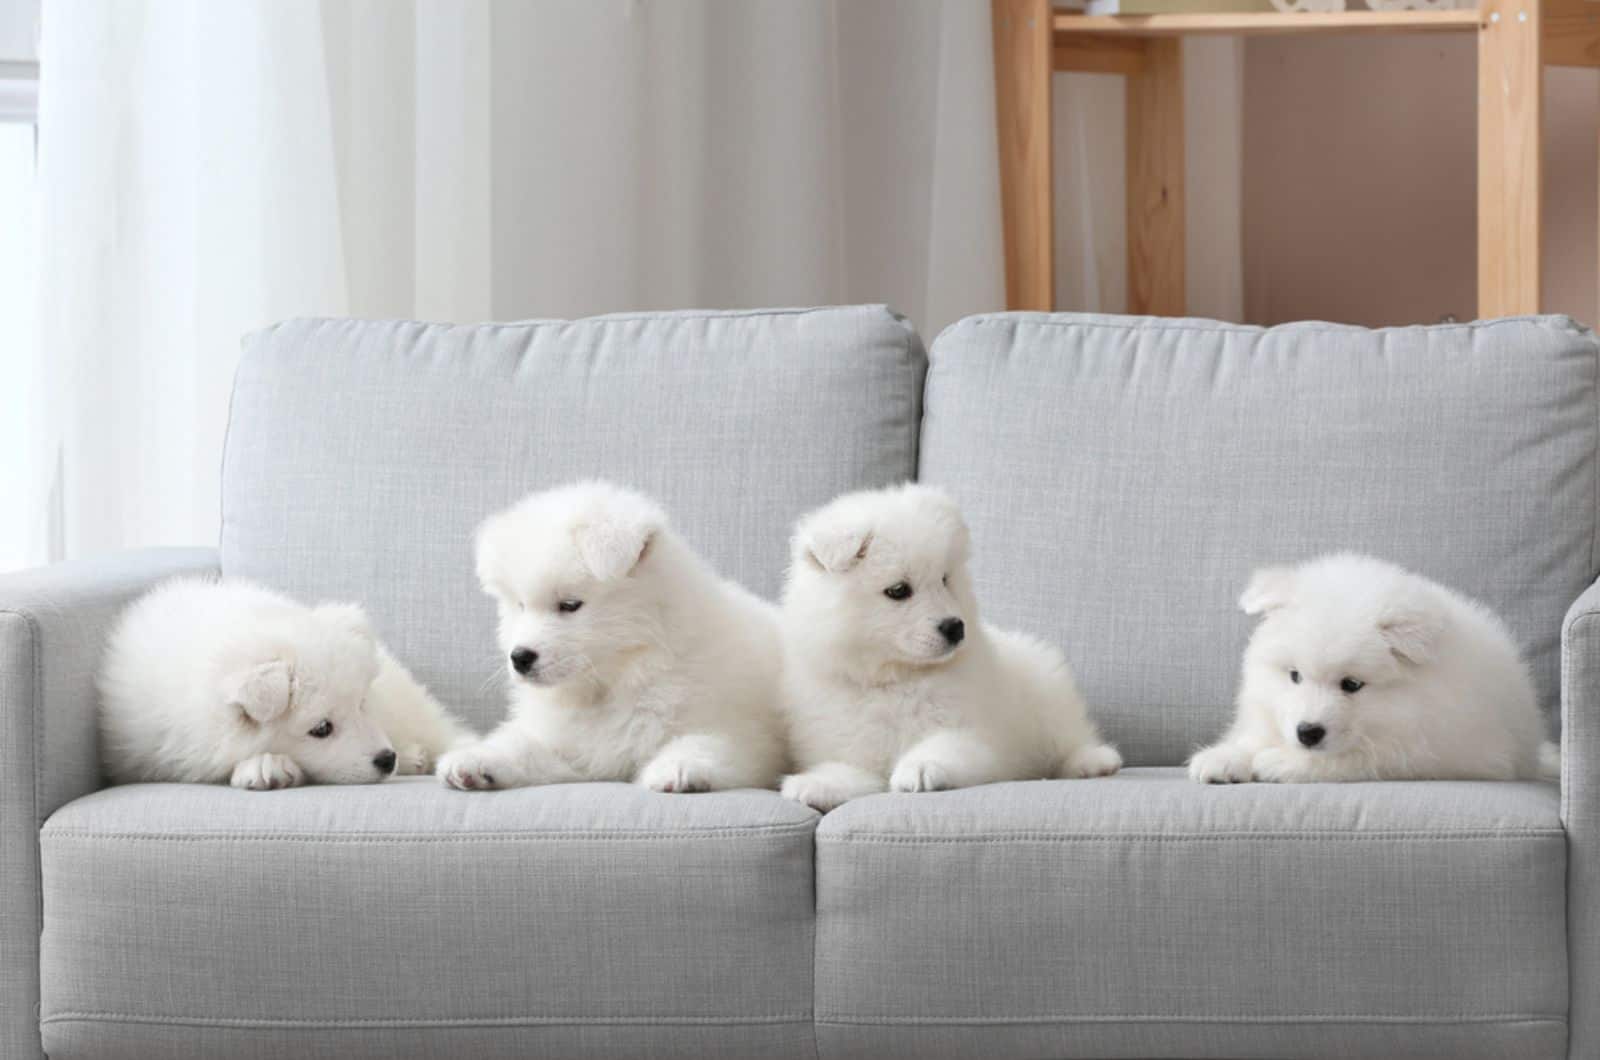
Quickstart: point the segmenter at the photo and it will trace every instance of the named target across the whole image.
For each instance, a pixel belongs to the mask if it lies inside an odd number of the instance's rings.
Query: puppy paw
[[[890,775],[889,786],[891,791],[904,793],[927,792],[946,790],[953,786],[947,768],[938,762],[926,760],[902,760]]]
[[[781,796],[808,806],[822,813],[827,813],[847,801],[849,797],[833,786],[806,774],[796,774],[783,777],[779,788]]]
[[[1303,765],[1296,760],[1296,754],[1284,748],[1276,747],[1269,747],[1256,752],[1251,763],[1251,771],[1254,779],[1262,782],[1283,783],[1303,782],[1311,779]]]
[[[1070,755],[1065,764],[1064,777],[1068,779],[1083,779],[1115,775],[1121,769],[1123,762],[1120,754],[1114,747],[1104,744],[1097,744],[1079,748]]]
[[[305,782],[304,772],[296,762],[287,756],[274,753],[264,753],[237,763],[229,782],[234,787],[247,790],[269,790],[299,786]]]
[[[506,766],[490,755],[477,748],[466,748],[445,753],[439,760],[435,772],[444,785],[459,790],[487,790],[509,785]]]
[[[635,781],[639,786],[662,793],[686,793],[705,792],[711,790],[711,782],[702,769],[694,764],[679,760],[658,758],[647,764],[640,772]]]
[[[397,749],[397,759],[396,774],[410,776],[433,774],[435,766],[433,755],[422,744],[412,744]]]
[[[1219,744],[1194,753],[1188,764],[1188,772],[1191,779],[1200,783],[1230,784],[1249,782],[1252,778],[1252,753],[1226,744]]]

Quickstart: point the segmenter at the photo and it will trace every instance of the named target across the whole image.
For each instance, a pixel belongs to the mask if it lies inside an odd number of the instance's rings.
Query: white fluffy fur
[[[102,753],[108,772],[115,781],[231,782],[236,788],[269,789],[304,783],[367,783],[388,775],[374,760],[385,751],[396,751],[398,773],[426,773],[443,750],[470,736],[374,638],[362,610],[350,604],[302,605],[251,582],[177,579],[157,587],[127,608],[113,631],[100,672]],[[309,733],[324,721],[333,722],[332,734],[320,739]]]
[[[1338,553],[1292,568],[1266,568],[1255,573],[1239,603],[1247,614],[1263,616],[1246,649],[1235,722],[1220,743],[1195,753],[1188,764],[1191,777],[1200,782],[1286,782],[1472,778],[1507,779],[1551,776],[1559,766],[1556,747],[1544,744],[1544,728],[1531,678],[1505,626],[1487,608],[1429,580],[1370,557]],[[1327,733],[1315,747],[1301,746],[1300,725],[1321,726]],[[1340,689],[1346,677],[1363,683],[1355,692]]]
[[[958,508],[943,492],[925,486],[909,486],[844,495],[800,521],[793,539],[791,565],[783,603],[786,696],[795,757],[801,772],[783,779],[782,793],[825,812],[854,797],[882,791],[931,791],[1014,779],[1103,776],[1116,772],[1122,763],[1115,749],[1101,741],[1060,652],[1027,635],[1000,631],[981,622],[967,568],[969,533]],[[961,618],[966,636],[953,648],[938,629],[942,620]],[[902,581],[913,590],[909,599],[891,600],[884,591]]]
[[[437,773],[450,787],[472,789],[593,780],[625,780],[665,793],[775,785],[785,757],[776,699],[781,658],[774,607],[718,576],[672,532],[661,509],[639,494],[602,482],[585,482],[533,495],[483,523],[477,542],[477,570],[484,589],[499,605],[499,643],[508,660],[511,716],[482,742],[444,756]],[[518,648],[537,652],[538,662],[525,675],[516,672],[509,659]],[[562,612],[563,601],[582,601],[576,611]]]

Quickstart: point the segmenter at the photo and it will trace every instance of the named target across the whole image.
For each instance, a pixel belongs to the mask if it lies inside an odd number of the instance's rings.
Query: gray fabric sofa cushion
[[[369,787],[309,788],[263,794],[209,786],[147,785],[111,789],[78,800],[53,815],[40,835],[45,897],[41,960],[43,1039],[52,1057],[286,1056],[388,1057],[403,1039],[405,1054],[489,1057],[590,1054],[669,1056],[811,1056],[813,812],[764,791],[666,797],[624,785],[583,785],[464,795],[422,778]]]
[[[366,603],[382,635],[423,681],[482,727],[503,716],[491,607],[472,577],[472,531],[485,516],[529,491],[589,476],[609,476],[658,496],[689,540],[727,575],[770,597],[780,584],[792,520],[844,490],[891,484],[914,476],[926,355],[911,326],[881,306],[719,313],[690,312],[462,327],[401,322],[294,320],[249,336],[235,382],[223,474],[222,566],[225,573],[256,578],[301,596],[354,598]]]
[[[1480,598],[1501,612],[1526,650],[1547,710],[1556,705],[1558,640],[1562,616],[1600,567],[1596,551],[1597,343],[1592,333],[1560,317],[1379,330],[1302,323],[1266,329],[1199,321],[1074,315],[1001,314],[969,318],[944,331],[931,349],[919,478],[947,486],[964,505],[975,535],[975,571],[988,617],[1061,643],[1108,734],[1134,764],[1173,764],[1218,735],[1229,717],[1248,622],[1234,606],[1252,568],[1340,549],[1370,551]]]
[[[1200,787],[1174,769],[1134,769],[1109,780],[1004,784],[947,793],[872,796],[823,817],[817,833],[817,1016],[822,1057],[1274,1057],[1385,1056],[1550,1058],[1564,1056],[1568,1007],[1563,906],[1566,860],[1555,786],[1535,783],[1447,783]]]

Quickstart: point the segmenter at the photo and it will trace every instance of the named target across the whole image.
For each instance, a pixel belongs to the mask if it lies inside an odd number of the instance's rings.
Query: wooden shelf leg
[[[1007,308],[1014,310],[1052,310],[1054,299],[1054,249],[1051,116],[1052,36],[1050,0],[991,0],[1006,276]]]
[[[1185,195],[1185,152],[1181,39],[1163,38],[1148,41],[1144,71],[1127,77],[1126,148],[1126,231],[1128,258],[1127,300],[1129,313],[1169,316],[1183,316],[1186,302]]]
[[[1539,312],[1541,275],[1542,139],[1542,13],[1540,0],[1482,0],[1478,41],[1478,317],[1487,318]]]

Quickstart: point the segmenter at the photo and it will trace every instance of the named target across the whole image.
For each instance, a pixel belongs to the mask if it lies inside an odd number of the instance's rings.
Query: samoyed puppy
[[[968,569],[969,531],[956,504],[937,488],[911,484],[845,495],[800,520],[792,540],[792,557],[782,607],[785,660],[785,700],[798,772],[782,780],[782,794],[825,812],[852,798],[883,791],[919,792],[1030,778],[1083,778],[1114,774],[1122,764],[1117,750],[1101,741],[1060,652],[1024,634],[1000,631],[980,621]]]
[[[308,783],[374,783],[394,773],[428,773],[437,755],[471,736],[375,638],[361,608],[351,604],[303,605],[252,582],[179,578],[160,585],[128,607],[113,629],[98,677],[103,758],[114,781],[222,782],[254,791]]]
[[[673,532],[662,509],[641,494],[594,480],[534,494],[484,522],[477,536],[476,563],[481,586],[498,604],[498,638],[510,686],[509,718],[481,742],[446,754],[436,772],[450,788],[477,789],[582,781],[630,781],[662,793],[774,786],[786,760],[777,700],[781,655],[774,607],[719,576]]]
[[[1513,779],[1558,776],[1559,749],[1548,743],[1530,675],[1503,623],[1486,607],[1424,578],[1372,557],[1347,553],[1322,557],[1298,566],[1257,570],[1239,601],[1245,614],[1263,616],[1245,651],[1235,722],[1220,743],[1197,752],[1189,762],[1190,777],[1199,782],[1298,782],[1427,779]]]

